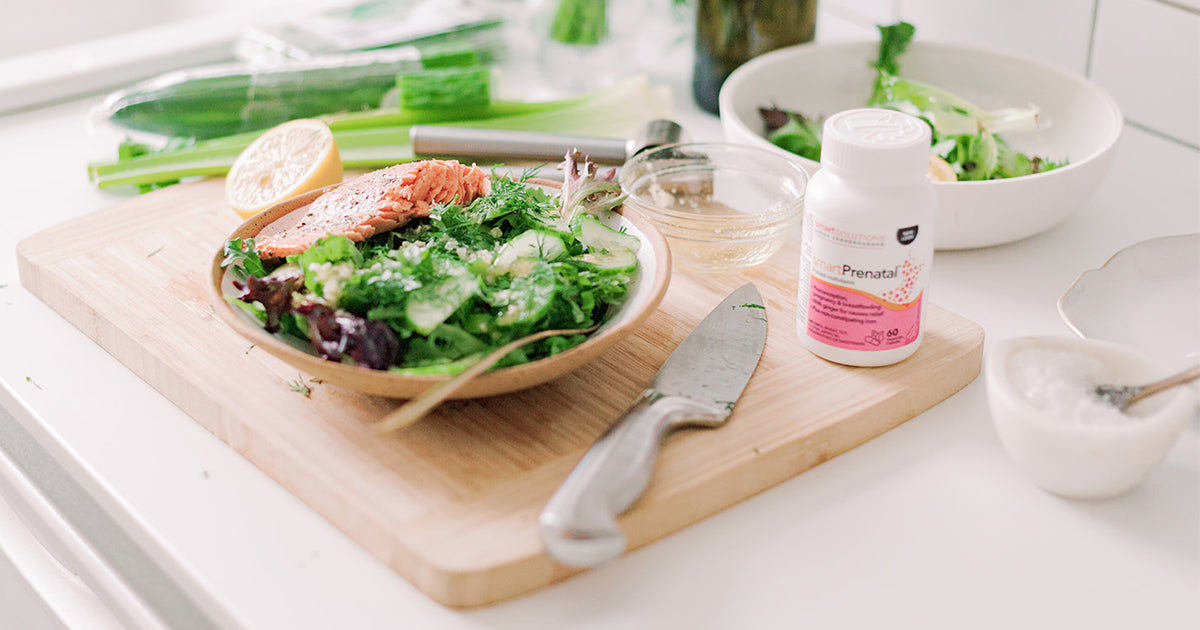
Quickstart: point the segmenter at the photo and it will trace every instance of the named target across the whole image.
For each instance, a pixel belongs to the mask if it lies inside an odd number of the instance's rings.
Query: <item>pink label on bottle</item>
[[[872,351],[889,350],[905,346],[916,341],[920,331],[921,293],[913,301],[903,304],[896,304],[869,294],[836,286],[811,277],[807,323],[807,334],[816,340],[835,347],[851,350]]]

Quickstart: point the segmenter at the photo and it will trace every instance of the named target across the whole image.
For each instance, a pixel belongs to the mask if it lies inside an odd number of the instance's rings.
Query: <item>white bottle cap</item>
[[[864,108],[842,111],[828,118],[824,123],[820,163],[824,166],[831,166],[841,171],[891,178],[895,176],[906,177],[925,173],[928,168],[931,139],[929,124],[914,116],[893,110]]]

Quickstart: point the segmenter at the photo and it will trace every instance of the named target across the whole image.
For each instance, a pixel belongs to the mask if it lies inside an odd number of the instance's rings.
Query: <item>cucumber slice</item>
[[[615,249],[606,251],[589,252],[575,258],[579,263],[600,269],[623,272],[632,271],[637,268],[639,261],[635,253],[626,249]]]
[[[622,271],[631,271],[638,266],[637,252],[641,244],[640,239],[633,235],[610,228],[592,215],[584,215],[579,225],[580,233],[577,239],[588,249],[584,255],[575,258],[576,261],[599,268]]]
[[[590,251],[597,252],[624,250],[636,254],[642,242],[634,235],[618,231],[605,225],[598,219],[590,215],[585,215],[580,223],[578,240]]]
[[[405,315],[412,328],[423,335],[428,335],[439,325],[443,323],[469,299],[479,292],[479,281],[476,276],[469,274],[448,276],[433,284],[420,287],[411,293],[405,307]]]
[[[548,261],[556,260],[567,253],[566,246],[560,236],[551,232],[536,230],[530,230],[520,234],[500,248],[492,264],[499,267],[510,267],[520,259],[530,258]]]
[[[541,265],[530,273],[516,278],[507,291],[507,304],[496,320],[496,324],[501,327],[532,326],[545,317],[558,293],[558,287],[554,272],[546,265]]]

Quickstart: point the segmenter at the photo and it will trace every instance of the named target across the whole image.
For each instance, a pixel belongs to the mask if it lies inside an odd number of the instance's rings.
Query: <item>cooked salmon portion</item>
[[[469,204],[476,198],[490,193],[490,179],[483,170],[451,160],[428,160],[401,164],[367,173],[320,196],[308,206],[285,216],[264,228],[254,239],[259,252],[264,259],[279,258],[302,252],[318,240],[329,235],[343,235],[357,242],[402,225],[415,218],[428,216],[432,206],[449,203]]]

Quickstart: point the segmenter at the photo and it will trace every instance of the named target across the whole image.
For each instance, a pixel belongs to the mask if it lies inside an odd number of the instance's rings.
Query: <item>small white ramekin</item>
[[[1137,385],[1169,376],[1169,369],[1128,347],[1104,341],[1061,337],[1023,337],[999,341],[985,359],[985,378],[990,411],[1000,441],[1017,468],[1041,488],[1055,494],[1073,499],[1100,499],[1118,496],[1136,487],[1160,464],[1168,450],[1198,411],[1193,388],[1182,387],[1156,394],[1134,406],[1127,421],[1112,422],[1109,416],[1088,418],[1089,412],[1067,412],[1059,406],[1035,403],[1029,392],[1013,382],[1019,371],[1029,367],[1016,364],[1040,353],[1068,353],[1090,365],[1091,378],[1099,382]]]

